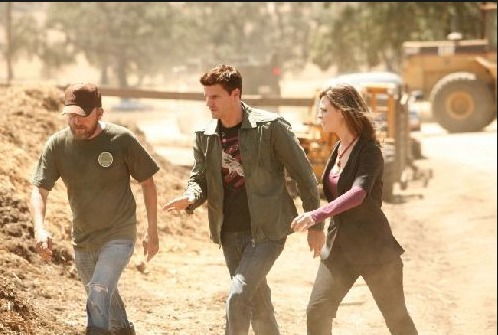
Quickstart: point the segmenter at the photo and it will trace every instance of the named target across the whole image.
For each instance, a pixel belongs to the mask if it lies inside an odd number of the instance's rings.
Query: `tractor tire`
[[[429,98],[432,106],[432,114],[435,120],[444,128],[451,133],[480,131],[492,122],[496,116],[496,106],[493,92],[485,83],[477,78],[475,74],[463,72],[456,72],[448,75],[439,80],[433,88]]]

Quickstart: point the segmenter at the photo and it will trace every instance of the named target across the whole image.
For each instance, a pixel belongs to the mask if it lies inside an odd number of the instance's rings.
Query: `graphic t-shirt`
[[[33,178],[33,184],[44,189],[51,190],[57,180],[61,178],[67,189],[68,199],[73,215],[72,237],[74,248],[95,249],[112,239],[136,239],[136,204],[130,185],[130,176],[139,182],[146,180],[155,174],[159,169],[157,164],[135,137],[127,128],[106,122],[105,126],[100,134],[90,140],[83,140],[75,139],[68,127],[56,133],[49,138],[39,159]]]
[[[247,195],[245,187],[245,179],[239,147],[238,131],[241,127],[241,123],[234,127],[228,128],[223,127],[220,122],[220,130],[222,146],[222,174],[225,194],[223,210],[224,214],[223,231],[234,232],[250,231],[250,216]]]

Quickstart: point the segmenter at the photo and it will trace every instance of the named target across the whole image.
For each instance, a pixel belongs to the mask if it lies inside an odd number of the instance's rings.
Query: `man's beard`
[[[98,127],[98,123],[97,121],[93,127],[89,128],[88,129],[83,127],[79,128],[76,128],[70,127],[72,133],[75,139],[79,140],[83,140],[91,138],[97,131]]]

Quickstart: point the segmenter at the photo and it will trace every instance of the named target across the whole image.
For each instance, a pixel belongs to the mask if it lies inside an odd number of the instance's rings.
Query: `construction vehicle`
[[[281,97],[281,89],[280,82],[282,75],[277,54],[272,54],[267,62],[258,63],[246,61],[235,64],[238,70],[240,71],[243,78],[243,91],[244,95],[258,95],[264,97]]]
[[[430,41],[422,42],[408,41],[403,44],[403,53],[402,76],[410,91],[420,91],[430,101],[432,116],[437,122],[450,133],[480,131],[492,122],[496,117],[497,75],[497,3],[487,3],[480,4],[484,27],[481,39],[471,40],[464,40],[459,32],[449,33],[447,41]]]
[[[363,93],[364,98],[370,108],[379,140],[381,144],[384,159],[383,192],[383,201],[388,202],[393,202],[395,198],[394,190],[395,184],[399,184],[401,190],[408,188],[409,181],[421,181],[425,187],[432,176],[432,171],[420,168],[415,164],[416,156],[414,150],[413,139],[410,135],[408,109],[409,95],[403,88],[401,79],[396,73],[371,73],[360,73],[337,77],[327,83],[326,86],[341,82],[350,83]],[[309,120],[304,123],[304,130],[295,132],[311,163],[316,176],[320,180],[329,157],[338,138],[335,134],[324,132],[317,120],[318,102],[318,97],[309,112]],[[291,185],[289,190],[295,190],[295,186]],[[378,81],[369,83],[369,79]],[[418,145],[417,150],[421,150]]]

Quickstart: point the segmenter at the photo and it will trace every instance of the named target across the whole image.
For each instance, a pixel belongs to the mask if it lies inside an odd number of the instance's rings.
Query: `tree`
[[[65,2],[45,3],[48,7],[44,28],[39,30],[38,38],[40,42],[33,54],[41,57],[44,66],[43,70],[48,77],[63,66],[72,64],[81,56],[101,72],[101,84],[117,83],[121,87],[128,87],[132,79],[137,86],[145,77],[167,72],[173,65],[184,65],[189,59],[198,60],[203,64],[212,64],[243,57],[257,63],[267,62],[276,58],[292,67],[301,67],[307,58],[310,29],[318,3],[257,3],[249,2],[213,3],[165,2],[161,3]]]
[[[282,63],[302,65],[307,57],[310,28],[310,23],[314,21],[314,11],[317,7],[317,3],[269,2],[260,3],[250,2],[188,2],[182,3],[180,13],[183,23],[182,36],[177,43],[178,47],[185,50],[189,50],[186,57],[197,58],[204,64],[211,64],[241,58],[246,58],[256,62],[268,62],[273,55],[277,55]]]
[[[5,44],[0,46],[0,50],[6,63],[6,80],[8,84],[13,80],[15,75],[13,66],[14,60],[24,56],[29,59],[38,54],[40,42],[40,28],[38,22],[29,12],[25,7],[31,5],[36,6],[36,3],[20,3],[6,2],[0,8],[0,16],[3,20],[0,19],[0,25],[4,26],[5,34]]]
[[[5,41],[6,41],[5,46],[4,56],[6,61],[6,71],[7,69],[6,83],[10,83],[13,78],[12,57],[11,53],[12,37],[12,2],[5,2],[5,32],[6,30]]]
[[[120,87],[128,87],[130,74],[136,75],[138,84],[146,75],[155,75],[163,63],[168,63],[175,56],[175,50],[172,38],[172,30],[175,25],[175,12],[172,3],[158,3],[152,2],[144,3],[130,2],[126,3],[112,2],[65,2],[61,3],[50,3],[47,19],[47,30],[61,37],[52,41],[48,36],[44,56],[46,64],[56,67],[74,60],[78,54],[83,54],[90,64],[101,70],[101,84],[109,84],[111,73]]]
[[[335,65],[340,72],[347,71],[355,71],[364,66],[368,68],[381,66],[390,70],[396,70],[400,68],[402,43],[408,40],[441,40],[446,38],[447,34],[456,28],[468,38],[477,38],[480,34],[481,25],[479,11],[479,2],[403,2],[369,2],[367,3],[334,3],[324,8],[324,14],[315,32],[312,42],[311,60],[323,70]]]

